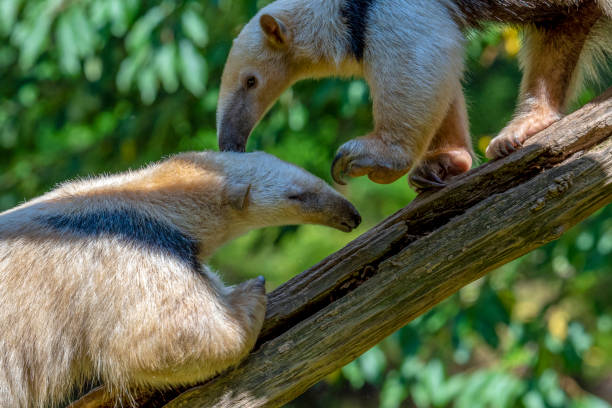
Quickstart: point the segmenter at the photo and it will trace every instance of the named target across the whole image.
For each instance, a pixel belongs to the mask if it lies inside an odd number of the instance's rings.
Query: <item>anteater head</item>
[[[247,24],[234,42],[223,72],[217,111],[217,126],[219,147],[223,151],[245,152],[247,140],[253,128],[274,102],[296,79],[298,64],[292,63],[293,58],[290,45],[292,36],[288,25],[282,17],[267,14],[264,9]]]
[[[303,169],[262,152],[248,153],[222,152],[184,153],[175,157],[170,161],[178,165],[179,171],[172,170],[171,174],[182,174],[197,180],[200,176],[191,177],[189,171],[183,170],[195,167],[204,171],[204,190],[199,186],[193,186],[197,196],[201,193],[207,197],[202,205],[209,206],[211,201],[215,201],[220,208],[213,213],[219,214],[230,236],[238,235],[251,229],[270,226],[304,224],[317,224],[324,225],[348,232],[357,227],[362,220],[354,206],[339,193],[322,180]],[[214,186],[215,196],[211,196],[210,184]],[[195,170],[191,174],[197,174],[199,170]],[[207,217],[212,213],[208,210]]]
[[[354,206],[339,193],[322,180],[303,169],[262,152],[248,153],[232,153],[228,152],[219,154],[226,164],[225,171],[227,182],[224,193],[227,203],[238,219],[253,228],[276,225],[309,224],[326,225],[347,232],[351,231],[360,224],[361,218]]]

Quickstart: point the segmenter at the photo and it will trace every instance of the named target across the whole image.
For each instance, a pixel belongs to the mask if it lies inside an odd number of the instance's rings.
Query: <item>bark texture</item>
[[[190,389],[142,395],[137,398],[140,407],[278,407],[292,400],[328,374],[350,362],[389,335],[474,280],[536,248],[558,238],[572,226],[612,201],[612,88],[599,98],[530,139],[523,149],[504,159],[488,163],[459,177],[442,190],[421,195],[409,205],[319,264],[292,279],[269,294],[266,320],[257,347],[243,363],[204,384]],[[109,407],[113,405],[100,387],[73,404],[72,408]]]

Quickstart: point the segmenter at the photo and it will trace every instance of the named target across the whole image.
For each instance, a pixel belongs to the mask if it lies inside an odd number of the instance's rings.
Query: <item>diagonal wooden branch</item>
[[[466,285],[498,267],[562,235],[567,229],[612,201],[612,88],[601,97],[537,135],[520,151],[504,159],[486,164],[458,178],[444,190],[420,196],[408,206],[369,231],[340,251],[281,286],[270,294],[266,321],[256,348],[242,364],[200,386],[188,390],[179,395],[179,391],[141,395],[137,404],[144,407],[277,407],[291,400],[328,374],[351,361],[390,334]],[[101,387],[73,404],[71,408],[84,408],[112,406]]]

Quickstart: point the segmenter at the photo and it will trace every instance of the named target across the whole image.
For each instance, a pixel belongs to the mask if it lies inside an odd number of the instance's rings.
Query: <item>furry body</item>
[[[300,79],[330,76],[363,76],[369,84],[373,101],[374,130],[368,135],[350,141],[340,147],[332,168],[332,174],[339,183],[346,176],[368,175],[374,182],[390,183],[414,168],[410,181],[418,187],[441,187],[448,178],[470,169],[473,156],[462,89],[464,29],[489,20],[525,26],[526,46],[521,60],[525,73],[516,117],[491,144],[487,155],[492,158],[504,156],[517,148],[530,136],[559,119],[573,92],[580,84],[582,75],[599,56],[612,49],[612,0],[277,0],[261,10],[244,28],[234,43],[224,70],[217,114],[220,149],[242,151],[253,127],[284,89]]]
[[[201,262],[223,243],[255,227],[296,223],[318,223],[349,231],[361,221],[352,205],[317,177],[266,154],[194,153],[179,155],[138,171],[64,184],[51,192],[0,215],[0,407],[33,407],[54,406],[64,401],[70,393],[96,381],[102,381],[120,398],[141,387],[165,387],[199,382],[240,361],[252,349],[264,319],[266,298],[263,278],[249,281],[235,287],[225,287],[217,276]]]

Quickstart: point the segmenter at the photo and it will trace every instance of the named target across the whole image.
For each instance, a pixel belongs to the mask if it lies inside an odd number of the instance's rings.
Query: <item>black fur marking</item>
[[[174,227],[137,211],[133,209],[113,209],[73,215],[61,214],[39,218],[42,223],[64,233],[72,234],[80,237],[93,238],[100,236],[107,236],[116,238],[122,241],[166,254],[186,263],[195,270],[199,272],[199,262],[197,258],[199,244],[196,240],[183,233]]]
[[[349,29],[349,45],[350,51],[357,60],[361,61],[363,58],[366,40],[366,33],[370,8],[374,2],[374,0],[345,0],[345,1],[341,9],[341,15],[345,21],[345,23]]]

